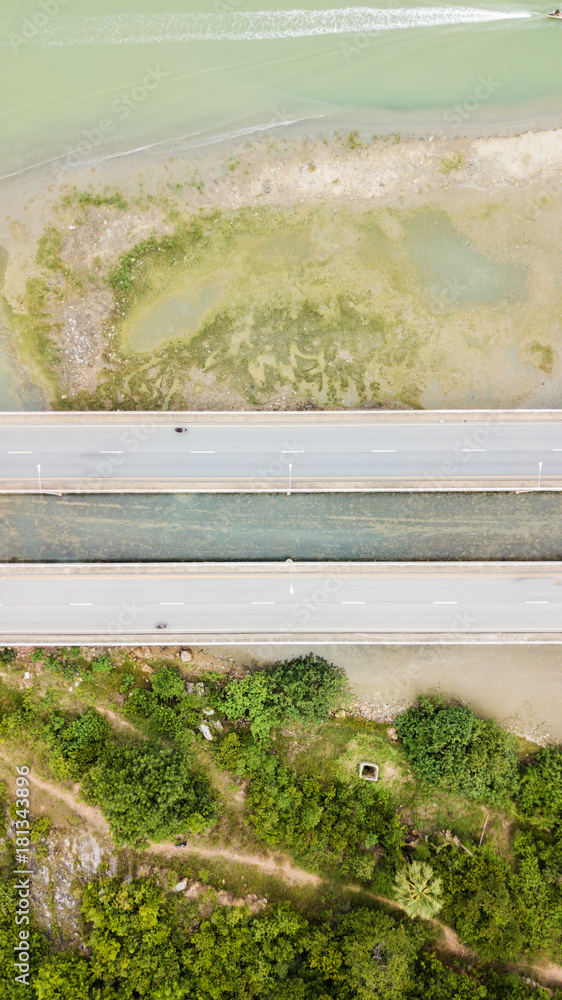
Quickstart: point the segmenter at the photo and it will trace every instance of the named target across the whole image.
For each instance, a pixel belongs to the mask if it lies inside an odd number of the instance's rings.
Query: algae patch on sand
[[[106,296],[107,310],[100,328],[102,349],[94,387],[67,386],[58,405],[80,407],[232,409],[249,407],[462,406],[516,405],[556,362],[553,346],[539,328],[526,259],[514,259],[489,205],[469,218],[424,206],[406,211],[323,205],[277,209],[269,207],[192,215],[142,237],[87,282],[70,267],[64,241],[50,235],[48,265],[55,276],[50,295]],[[120,210],[105,204],[106,218]]]

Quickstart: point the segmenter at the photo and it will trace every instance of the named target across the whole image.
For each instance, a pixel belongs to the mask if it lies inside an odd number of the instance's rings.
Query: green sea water
[[[285,130],[298,121],[306,127],[328,131],[352,121],[374,131],[471,132],[553,123],[562,98],[562,24],[544,18],[545,8],[516,1],[465,4],[403,2],[403,6],[382,1],[376,6],[347,6],[339,0],[170,0],[62,0],[2,0],[0,11],[0,176],[46,164],[67,166],[169,142],[188,148],[258,130]]]

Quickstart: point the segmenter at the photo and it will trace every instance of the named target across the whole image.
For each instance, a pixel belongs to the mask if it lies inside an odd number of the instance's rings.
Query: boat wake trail
[[[460,7],[443,7],[380,9],[365,7],[352,7],[322,11],[298,10],[263,12],[249,12],[118,15],[79,17],[61,17],[29,34],[19,26],[27,41],[46,46],[126,44],[143,44],[157,42],[219,41],[224,40],[247,41],[335,34],[339,35],[433,26],[475,24],[533,17],[529,12]],[[14,30],[3,30],[4,42],[13,45],[19,36],[14,25]]]

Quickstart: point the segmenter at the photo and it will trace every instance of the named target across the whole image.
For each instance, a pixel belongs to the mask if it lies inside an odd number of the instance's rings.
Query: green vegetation
[[[52,749],[49,759],[49,765],[54,775],[60,779],[70,778],[76,780],[81,778],[98,760],[104,754],[110,730],[107,720],[92,709],[77,718],[69,719],[57,713],[51,715],[46,727],[46,742]]]
[[[238,720],[244,718],[248,719],[252,735],[257,738],[267,738],[272,728],[279,726],[283,721],[294,721],[309,725],[317,725],[327,720],[330,711],[346,693],[345,673],[319,657],[309,654],[275,666],[269,670],[263,670],[250,674],[241,681],[232,682],[225,690],[224,712],[229,719]]]
[[[521,768],[517,800],[518,807],[522,814],[534,823],[547,826],[559,826],[562,822],[562,747],[556,746],[538,752],[532,759]]]
[[[319,656],[307,655],[254,672],[239,680],[211,673],[190,682],[176,665],[165,661],[148,677],[124,654],[100,652],[91,660],[73,649],[33,653],[65,695],[65,668],[81,679],[80,698],[122,693],[122,711],[147,738],[124,727],[115,730],[93,706],[77,712],[5,685],[0,690],[0,740],[26,750],[26,759],[53,780],[81,782],[83,796],[103,809],[116,844],[134,849],[189,835],[192,847],[222,845],[253,852],[281,851],[295,864],[321,876],[318,886],[296,906],[274,889],[262,911],[253,915],[240,904],[223,908],[210,888],[201,900],[168,891],[187,856],[179,853],[163,878],[99,879],[83,888],[83,935],[89,950],[86,957],[63,950],[55,954],[37,931],[36,996],[45,999],[66,995],[95,1000],[142,997],[217,1000],[250,996],[270,1000],[368,1000],[375,996],[405,1000],[505,1000],[547,997],[537,988],[501,971],[506,963],[559,957],[562,941],[562,895],[561,752],[557,746],[524,757],[515,740],[492,721],[480,719],[466,707],[423,697],[393,723],[401,739],[392,743],[383,727],[348,717],[341,707],[347,693],[342,673]],[[446,965],[432,954],[437,933],[432,917],[450,926],[477,957],[468,968]],[[47,817],[31,818],[32,841],[40,858],[46,857]],[[381,769],[378,783],[359,779],[358,761],[377,761]],[[9,928],[0,928],[0,957],[8,954]],[[207,743],[198,730],[204,721],[215,738]],[[16,816],[11,805],[6,811],[8,833]],[[6,872],[14,868],[8,836]]]
[[[385,792],[366,782],[344,782],[334,778],[322,781],[309,773],[299,774],[261,741],[241,740],[232,733],[224,742],[219,751],[219,762],[231,765],[238,775],[251,779],[249,794],[250,813],[249,819],[260,840],[287,851],[300,863],[307,867],[363,882],[377,882],[377,889],[390,891],[392,873],[402,857],[401,850],[404,840],[404,831]]]
[[[125,212],[129,206],[127,201],[121,192],[117,191],[111,192],[107,187],[102,194],[97,193],[92,189],[85,191],[79,191],[73,186],[61,199],[61,204],[67,208],[75,205],[82,206],[109,206]]]
[[[288,904],[269,906],[265,912],[252,917],[247,909],[205,905],[204,912],[197,903],[165,892],[154,878],[123,880],[114,878],[90,882],[82,892],[82,910],[89,955],[53,951],[44,933],[31,923],[28,932],[30,984],[25,993],[33,1000],[170,1000],[371,1000],[374,996],[389,1000],[504,1000],[546,1000],[550,994],[511,975],[506,976],[485,967],[472,968],[470,976],[446,967],[423,947],[430,937],[423,926],[384,912],[381,908],[357,905],[341,908],[327,903],[307,916]],[[3,1000],[14,1000],[24,994],[23,985],[14,982],[13,949],[18,934],[12,918],[16,892],[7,873],[0,881],[0,972]],[[552,1000],[560,1000],[562,993],[551,992]]]
[[[505,731],[493,720],[482,720],[462,704],[447,706],[440,697],[432,699],[421,696],[417,704],[400,716],[396,723],[397,732],[403,741],[404,752],[419,776],[425,780],[459,792],[469,798],[479,799],[495,803],[504,801],[515,790],[517,777],[517,743],[515,737]]]
[[[146,847],[149,841],[165,840],[188,830],[199,831],[212,824],[216,816],[216,810],[206,781],[195,775],[180,752],[173,749],[144,744],[116,749],[106,754],[100,763],[89,771],[87,781],[88,795],[100,804],[107,819],[116,843],[137,847]]]
[[[394,883],[394,897],[401,905],[410,918],[420,917],[425,919],[435,917],[442,907],[442,880],[434,877],[433,869],[428,863],[414,861],[405,868],[397,872]]]

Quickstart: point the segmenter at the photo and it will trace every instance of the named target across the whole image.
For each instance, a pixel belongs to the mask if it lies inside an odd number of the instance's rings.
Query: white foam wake
[[[154,42],[181,42],[211,40],[254,40],[336,34],[342,35],[430,26],[472,24],[533,17],[529,12],[460,7],[442,7],[383,9],[363,7],[317,11],[297,10],[265,12],[250,12],[119,15],[54,18],[50,23],[27,34],[19,24],[19,30],[28,41],[47,46],[127,44],[138,44]],[[3,35],[9,42],[11,35],[19,33],[15,25]]]

